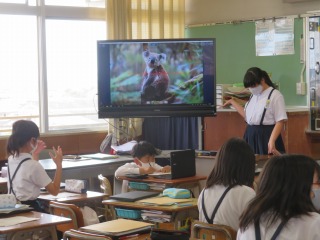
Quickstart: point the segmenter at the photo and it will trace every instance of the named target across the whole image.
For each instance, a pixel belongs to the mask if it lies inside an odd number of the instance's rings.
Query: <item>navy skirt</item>
[[[244,139],[252,148],[253,149],[255,154],[263,155],[267,155],[268,153],[268,143],[272,132],[275,125],[247,125],[246,130],[244,135]],[[284,153],[285,153],[285,149],[281,134],[280,134],[275,143],[275,147],[279,152]]]

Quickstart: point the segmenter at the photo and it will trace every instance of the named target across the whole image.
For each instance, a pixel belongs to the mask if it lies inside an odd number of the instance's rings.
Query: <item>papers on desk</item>
[[[148,221],[160,223],[166,222],[170,222],[171,220],[171,214],[166,213],[162,211],[146,210],[141,210],[141,216],[143,220]]]
[[[101,153],[94,153],[96,154],[91,154],[81,155],[81,157],[92,159],[101,160],[114,159],[119,157],[116,155],[107,154]]]
[[[59,192],[58,195],[54,196],[55,195],[48,194],[40,195],[40,198],[43,199],[52,200],[56,199],[65,198],[77,196],[78,196],[82,195],[78,193],[66,192]]]
[[[111,148],[116,152],[118,153],[116,154],[123,153],[128,153],[130,154],[133,147],[133,146],[137,144],[137,141],[133,140],[133,141],[128,142],[124,144],[117,146],[112,145]]]
[[[169,175],[172,173],[170,172],[165,172],[167,173],[161,172],[155,172],[147,175],[152,176],[156,176]]]
[[[0,221],[0,227],[4,227],[18,224],[24,223],[26,222],[38,220],[40,218],[34,218],[19,216],[15,216],[13,217],[5,218],[1,218]]]
[[[146,230],[151,230],[151,227],[155,224],[125,219],[117,219],[115,220],[109,221],[82,227],[81,228],[82,231],[104,234],[110,236],[119,236],[140,232]]]
[[[16,204],[15,207],[9,208],[1,208],[0,210],[0,214],[3,213],[9,213],[19,210],[25,209],[29,209],[29,205],[21,204]]]
[[[190,202],[193,200],[191,199],[175,199],[167,197],[154,197],[152,198],[143,199],[138,201],[136,201],[147,205],[149,205],[170,206],[176,204],[184,203],[186,202]]]
[[[165,189],[166,185],[167,184],[159,183],[148,183],[150,189],[155,190],[163,191]]]

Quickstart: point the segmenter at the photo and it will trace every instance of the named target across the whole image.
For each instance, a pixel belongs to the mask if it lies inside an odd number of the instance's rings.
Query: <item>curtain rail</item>
[[[249,22],[264,21],[268,20],[272,20],[274,21],[278,19],[295,18],[300,18],[309,16],[311,14],[304,14],[303,16],[301,15],[292,15],[276,17],[261,18],[253,19],[241,20],[237,20],[222,22],[214,22],[210,23],[194,24],[186,25],[185,28],[197,27],[210,26],[218,25],[233,24],[239,24]]]

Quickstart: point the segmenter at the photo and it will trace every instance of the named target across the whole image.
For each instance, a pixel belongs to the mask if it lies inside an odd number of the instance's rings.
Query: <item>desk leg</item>
[[[57,236],[56,227],[54,226],[50,226],[46,227],[41,227],[33,229],[17,231],[12,233],[10,233],[7,235],[7,239],[10,240],[18,240],[35,239],[39,239],[39,237],[46,236],[51,236],[51,240],[58,240]]]

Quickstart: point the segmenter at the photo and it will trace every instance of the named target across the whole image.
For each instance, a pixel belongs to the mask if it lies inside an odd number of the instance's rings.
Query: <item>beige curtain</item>
[[[107,39],[151,39],[174,38],[184,38],[185,18],[185,0],[106,0],[106,11],[107,33]]]
[[[184,38],[185,20],[185,0],[106,0],[106,15],[107,39],[111,40],[120,39],[154,39],[177,38]],[[142,135],[142,125],[143,119],[137,118],[123,118],[121,119],[113,119],[111,129],[109,125],[109,132],[114,132],[117,137],[118,141],[123,142],[128,141],[127,136],[131,136],[136,137]]]

